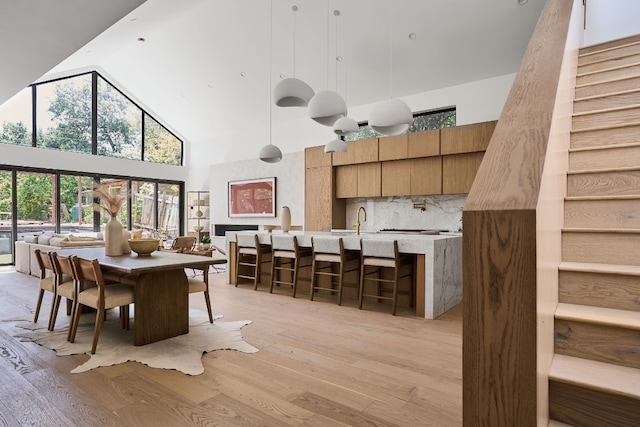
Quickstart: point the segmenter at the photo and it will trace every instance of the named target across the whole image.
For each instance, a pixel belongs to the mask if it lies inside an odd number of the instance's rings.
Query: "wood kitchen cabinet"
[[[331,156],[324,152],[324,146],[305,148],[305,230],[312,231],[329,231],[333,228],[344,228],[346,219],[345,200],[337,200],[335,196],[335,186],[336,188],[334,169],[331,165]]]
[[[443,156],[442,188],[443,194],[464,194],[469,192],[475,178],[476,174],[484,155],[484,151],[480,152],[466,153]]]
[[[336,181],[336,198],[353,198],[358,197],[358,165],[346,165],[335,167]]]
[[[424,158],[411,159],[383,162],[381,163],[382,169],[382,196],[399,196],[422,195],[442,194],[442,160],[440,156]]]
[[[441,154],[443,155],[483,151],[486,150],[496,125],[496,121],[487,122],[441,129]]]
[[[413,133],[407,135],[408,139],[407,156],[409,158],[415,158],[436,156],[440,155],[441,134],[440,129],[433,130]]]
[[[379,148],[379,161],[398,160],[408,158],[408,137],[407,133],[402,135],[385,137],[378,140]]]
[[[358,164],[358,193],[357,197],[381,197],[381,162],[372,163]]]
[[[346,152],[337,152],[332,154],[332,163],[334,166],[354,164],[374,162],[378,162],[378,138],[371,138],[369,139],[361,140],[348,143],[348,148]]]

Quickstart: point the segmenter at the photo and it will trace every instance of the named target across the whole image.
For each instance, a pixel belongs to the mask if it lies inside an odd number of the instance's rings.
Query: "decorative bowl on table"
[[[132,251],[137,253],[139,257],[140,256],[149,256],[150,254],[158,249],[160,241],[159,239],[147,238],[140,238],[138,239],[129,239],[128,241]]]

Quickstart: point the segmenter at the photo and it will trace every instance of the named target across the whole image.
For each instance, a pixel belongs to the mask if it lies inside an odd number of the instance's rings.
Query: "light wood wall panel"
[[[337,152],[332,154],[332,163],[334,166],[361,163],[374,162],[378,161],[378,138],[370,138],[370,139],[355,141],[348,144],[348,148],[346,152]]]
[[[467,153],[443,156],[442,191],[443,194],[460,194],[469,193],[483,158],[484,152],[478,152],[476,153]]]
[[[324,152],[324,146],[318,146],[316,147],[310,147],[305,149],[305,167],[307,168],[327,166],[332,166],[332,155]]]
[[[468,426],[539,426],[548,424],[548,371],[550,364],[538,361],[538,341],[550,339],[539,330],[543,322],[554,323],[548,319],[538,318],[538,304],[551,305],[551,301],[540,299],[538,287],[543,283],[538,275],[538,220],[542,221],[537,210],[540,199],[555,102],[571,103],[572,90],[557,91],[574,4],[581,15],[582,3],[560,0],[547,0],[491,140],[464,207],[463,220],[463,425]],[[578,56],[576,47],[572,54]]]

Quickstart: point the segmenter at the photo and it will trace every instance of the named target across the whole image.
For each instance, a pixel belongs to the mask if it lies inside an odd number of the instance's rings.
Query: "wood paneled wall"
[[[549,367],[538,363],[538,340],[549,339],[544,335],[539,335],[540,319],[537,305],[549,302],[539,300],[538,277],[539,250],[546,244],[542,241],[538,249],[538,218],[543,188],[543,174],[558,172],[546,170],[552,123],[573,3],[565,0],[548,0],[543,11],[468,197],[463,213],[463,420],[465,426],[488,426],[511,425],[526,426],[547,425],[544,410],[548,396],[544,388]]]

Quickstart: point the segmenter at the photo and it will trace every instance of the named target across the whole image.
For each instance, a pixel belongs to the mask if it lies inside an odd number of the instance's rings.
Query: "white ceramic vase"
[[[291,224],[291,215],[290,210],[288,206],[284,206],[282,207],[281,216],[281,227],[282,231],[286,233],[289,232]]]
[[[123,237],[123,228],[121,223],[116,219],[118,218],[112,216],[108,222],[105,227],[105,256],[119,256],[123,254],[123,247],[122,243]]]

